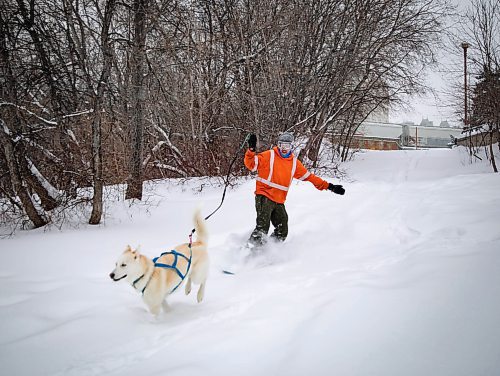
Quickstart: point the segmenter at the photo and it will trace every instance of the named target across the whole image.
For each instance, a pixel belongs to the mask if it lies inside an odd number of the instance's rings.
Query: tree
[[[471,125],[468,129],[468,133],[471,140],[468,144],[471,149],[477,147],[471,139],[478,133],[484,135],[482,144],[488,149],[487,153],[494,172],[498,172],[494,155],[493,144],[500,141],[500,2],[493,0],[474,0],[466,14],[466,22],[462,31],[473,44],[469,50],[471,67],[477,78],[472,91],[472,102]]]
[[[486,66],[484,72],[478,77],[478,81],[475,85],[472,97],[472,110],[470,126],[474,129],[483,131],[488,140],[484,144],[488,144],[490,162],[495,173],[498,172],[493,149],[493,144],[500,141],[500,70],[491,73]]]
[[[127,183],[126,199],[142,199],[143,167],[143,146],[145,99],[144,71],[146,59],[146,24],[148,4],[148,0],[133,0],[134,30],[132,47],[131,64],[132,86],[131,99],[132,103],[131,108],[132,113],[131,116],[129,136],[130,136],[130,176]]]
[[[37,86],[43,86],[47,93],[46,98],[50,102],[49,106],[59,109],[64,102],[56,82],[57,74],[52,63],[48,58],[45,41],[39,24],[35,22],[36,9],[33,1],[27,4],[20,0],[15,3],[2,4],[0,12],[0,68],[2,80],[0,92],[0,143],[7,172],[1,176],[8,176],[10,181],[1,190],[8,197],[14,208],[24,211],[35,227],[45,226],[49,220],[44,212],[52,210],[59,205],[57,191],[40,171],[40,159],[36,154],[30,155],[30,150],[38,150],[40,156],[47,156],[51,159],[61,160],[39,142],[36,130],[45,127],[50,130],[55,130],[58,135],[61,130],[61,119],[55,118],[47,119],[48,108],[45,113],[39,115],[33,105],[44,109],[42,98],[36,98]],[[31,57],[32,65],[18,64],[27,56]]]
[[[248,132],[259,133],[262,147],[270,147],[280,132],[290,130],[304,143],[300,157],[306,164],[319,167],[322,141],[328,135],[333,142],[335,157],[339,162],[348,158],[353,137],[360,123],[375,109],[401,100],[401,95],[422,91],[421,72],[433,59],[433,50],[437,45],[441,19],[447,8],[442,0],[271,0],[185,0],[133,0],[121,2],[114,0],[0,0],[1,59],[0,106],[3,133],[0,139],[0,205],[7,205],[38,226],[54,218],[54,206],[60,214],[77,203],[93,201],[89,223],[100,223],[104,185],[127,183],[126,198],[142,198],[142,181],[162,177],[215,176],[225,174],[235,152]],[[89,200],[88,188],[93,188],[93,196]]]
[[[106,0],[103,22],[101,33],[101,45],[103,60],[103,65],[101,74],[93,100],[94,118],[92,124],[92,160],[93,182],[94,193],[93,196],[93,208],[89,222],[91,224],[99,224],[102,216],[103,208],[103,189],[104,185],[103,178],[102,143],[102,129],[101,125],[102,119],[102,113],[105,89],[109,83],[112,61],[112,47],[110,39],[110,32],[111,24],[116,2],[115,0]]]

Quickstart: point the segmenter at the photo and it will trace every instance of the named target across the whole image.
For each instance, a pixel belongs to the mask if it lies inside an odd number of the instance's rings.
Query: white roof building
[[[449,147],[450,141],[461,136],[462,129],[458,128],[425,126],[410,124],[399,124],[371,122],[364,122],[358,129],[355,136],[366,139],[380,139],[397,141],[400,147],[415,147],[415,143],[419,147],[429,148],[438,147]]]

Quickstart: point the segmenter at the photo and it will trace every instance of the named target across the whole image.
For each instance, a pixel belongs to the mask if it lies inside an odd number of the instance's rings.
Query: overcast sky
[[[447,121],[451,124],[457,125],[461,125],[460,118],[454,113],[456,109],[451,103],[446,93],[451,89],[448,84],[450,81],[449,73],[445,72],[452,66],[457,64],[455,56],[450,56],[448,52],[441,51],[438,56],[441,66],[430,68],[427,74],[426,84],[433,88],[435,92],[429,92],[426,96],[412,98],[410,101],[413,109],[407,111],[399,109],[394,109],[390,111],[390,122],[400,122],[411,121],[419,125],[423,119],[427,119],[431,121],[437,126],[443,121]],[[463,14],[467,8],[471,4],[471,0],[450,0],[450,3],[456,6],[458,11]],[[461,50],[460,46],[457,46],[457,51]],[[459,65],[461,68],[461,60]]]

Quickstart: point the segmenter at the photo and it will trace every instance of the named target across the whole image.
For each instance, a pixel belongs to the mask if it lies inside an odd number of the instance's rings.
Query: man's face
[[[293,146],[291,142],[279,141],[278,143],[278,147],[281,153],[284,154],[288,154],[291,150]]]

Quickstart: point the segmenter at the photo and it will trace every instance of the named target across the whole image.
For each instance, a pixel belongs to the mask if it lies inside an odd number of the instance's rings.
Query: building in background
[[[412,123],[398,124],[383,122],[366,121],[360,126],[353,139],[353,143],[352,147],[363,149],[382,150],[396,150],[408,148],[444,148],[451,147],[454,143],[454,139],[460,137],[462,130],[459,128],[446,127],[446,124],[441,123],[439,127],[429,126],[432,122],[425,118],[422,125],[416,125]]]
[[[419,126],[412,122],[394,123],[389,122],[389,104],[385,102],[370,113],[370,114],[357,130],[352,141],[351,147],[362,149],[383,150],[397,150],[409,148],[448,148],[455,144],[455,139],[462,137],[462,129],[451,127],[448,121],[441,121],[439,126],[434,126],[434,122],[426,118],[422,118]]]

